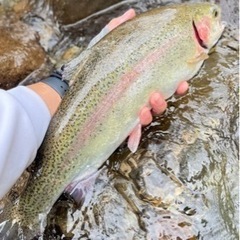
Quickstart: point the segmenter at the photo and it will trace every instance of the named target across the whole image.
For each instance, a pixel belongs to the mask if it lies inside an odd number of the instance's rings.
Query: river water
[[[190,88],[187,94],[181,97],[174,96],[168,100],[168,109],[164,114],[154,119],[153,123],[144,129],[143,136],[138,150],[135,154],[131,154],[124,143],[107,161],[84,203],[78,206],[67,196],[62,196],[55,205],[49,214],[47,227],[44,235],[44,239],[140,239],[174,239],[233,240],[239,238],[239,101],[238,18],[238,10],[236,1],[220,1],[223,8],[223,18],[229,22],[221,39],[197,76],[190,81]],[[143,1],[130,1],[123,1],[116,6],[79,22],[66,25],[57,24],[48,2],[37,1],[32,11],[49,17],[48,34],[44,33],[42,21],[34,15],[24,15],[24,21],[34,27],[40,29],[40,38],[52,61],[46,71],[36,71],[28,76],[24,82],[31,82],[43,76],[56,62],[60,65],[82,51],[92,37],[112,18],[120,14],[130,7],[134,7],[138,13],[171,2],[153,0]]]

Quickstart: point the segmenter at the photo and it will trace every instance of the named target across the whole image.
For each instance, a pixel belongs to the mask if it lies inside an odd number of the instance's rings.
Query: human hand
[[[139,114],[139,117],[141,125],[147,125],[151,123],[153,118],[153,115],[157,115],[161,114],[165,111],[167,107],[167,103],[166,101],[160,93],[156,92],[152,94],[149,99],[149,106],[146,106],[142,108]],[[187,82],[185,81],[184,81],[180,83],[177,89],[175,94],[180,95],[184,95],[187,91],[189,86]]]
[[[151,123],[153,119],[153,115],[157,114],[161,114],[165,111],[167,107],[167,103],[163,96],[158,92],[155,92],[150,96],[149,101],[149,106],[145,106],[140,110],[139,117],[140,122],[133,130],[130,134],[128,138],[128,147],[132,152],[136,151],[140,142],[141,136],[141,129],[142,127]],[[180,95],[184,95],[187,91],[189,86],[187,82],[183,80],[179,85],[175,93],[175,94]]]

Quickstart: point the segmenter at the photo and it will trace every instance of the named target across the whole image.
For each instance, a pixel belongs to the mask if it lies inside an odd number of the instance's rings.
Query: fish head
[[[200,45],[204,48],[209,50],[210,49],[215,45],[221,36],[223,31],[226,24],[226,23],[221,21],[221,9],[218,5],[209,3],[204,3],[206,4],[200,4],[193,8],[191,8],[192,14],[192,21],[194,29],[195,35],[195,37]]]

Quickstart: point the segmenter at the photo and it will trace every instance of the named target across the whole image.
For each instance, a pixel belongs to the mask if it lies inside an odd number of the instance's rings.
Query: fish
[[[72,81],[72,86],[66,94],[58,111],[52,120],[44,141],[37,157],[42,163],[41,170],[32,179],[18,200],[12,208],[5,208],[0,214],[0,233],[1,239],[8,235],[9,229],[17,224],[24,236],[28,234],[42,234],[46,225],[47,215],[56,201],[70,183],[86,179],[97,171],[108,158],[131,133],[139,124],[139,112],[143,106],[148,106],[149,96],[155,92],[160,92],[166,99],[173,95],[181,81],[192,79],[198,72],[212,47],[217,43],[224,29],[224,24],[221,20],[221,8],[213,3],[188,3],[168,6],[157,8],[141,14],[129,21],[122,24],[87,49],[77,58],[66,64],[63,75],[65,79]]]

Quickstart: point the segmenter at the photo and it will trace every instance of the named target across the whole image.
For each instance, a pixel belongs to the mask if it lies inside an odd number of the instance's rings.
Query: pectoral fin
[[[200,53],[196,56],[188,61],[189,65],[190,64],[198,63],[198,62],[206,60],[209,56],[207,53],[203,52]]]

